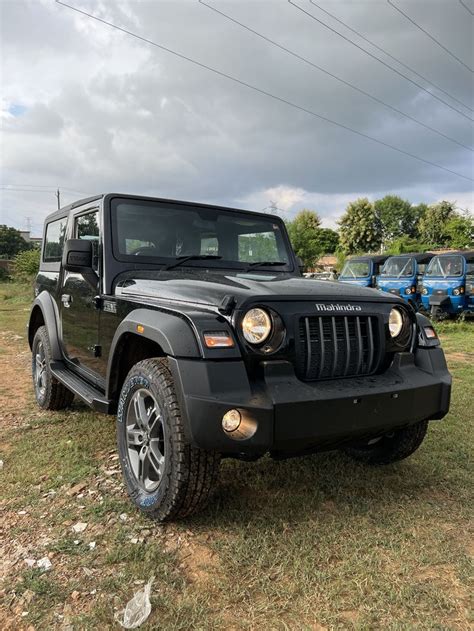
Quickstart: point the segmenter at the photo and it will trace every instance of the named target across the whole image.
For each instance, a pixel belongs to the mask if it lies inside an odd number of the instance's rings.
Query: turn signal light
[[[209,348],[230,348],[235,346],[234,341],[230,334],[225,331],[220,331],[216,332],[206,332],[203,334],[205,345]]]

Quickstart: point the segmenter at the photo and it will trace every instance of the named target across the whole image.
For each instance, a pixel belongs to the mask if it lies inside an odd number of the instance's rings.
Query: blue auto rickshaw
[[[422,306],[421,299],[421,278],[425,271],[426,266],[434,256],[432,253],[408,253],[404,254],[391,256],[387,259],[381,270],[377,283],[378,288],[383,291],[398,295],[411,305],[417,310]]]
[[[380,272],[380,268],[387,259],[389,255],[364,255],[348,258],[345,263],[338,280],[342,282],[354,284],[367,287],[376,287],[377,278]]]
[[[430,311],[433,318],[438,319],[455,316],[464,313],[474,313],[474,250],[466,251],[449,252],[435,256],[428,265],[422,280],[421,292],[424,309]]]

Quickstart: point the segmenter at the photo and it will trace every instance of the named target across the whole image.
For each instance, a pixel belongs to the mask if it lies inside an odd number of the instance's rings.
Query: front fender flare
[[[109,362],[113,355],[120,338],[127,333],[139,334],[143,338],[151,340],[159,344],[165,354],[173,356],[198,358],[202,356],[196,336],[190,324],[184,317],[157,310],[143,309],[136,309],[128,314],[117,328],[112,341],[109,357]],[[141,333],[138,327],[144,327]]]

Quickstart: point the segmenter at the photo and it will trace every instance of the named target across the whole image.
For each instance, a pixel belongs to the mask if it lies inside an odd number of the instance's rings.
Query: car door
[[[64,271],[64,277],[60,303],[61,314],[63,350],[70,367],[96,383],[100,381],[98,374],[100,366],[99,327],[99,316],[100,312],[97,306],[98,287],[94,287],[81,274]],[[94,262],[94,269],[99,275],[100,230],[98,209],[74,216],[72,234],[73,238],[90,240],[93,244]]]

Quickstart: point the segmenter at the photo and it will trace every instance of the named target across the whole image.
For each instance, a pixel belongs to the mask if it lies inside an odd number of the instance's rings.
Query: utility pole
[[[55,194],[55,195],[57,199],[57,203],[58,211],[60,208],[60,192],[59,188],[58,188]]]
[[[26,218],[27,230],[29,232],[31,232],[31,217],[27,216]]]

